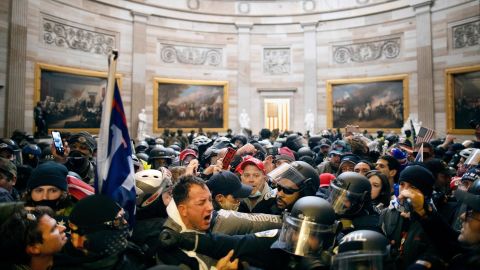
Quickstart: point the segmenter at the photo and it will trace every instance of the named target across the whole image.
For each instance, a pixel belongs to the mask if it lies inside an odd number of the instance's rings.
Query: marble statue
[[[145,111],[145,109],[141,109],[141,111],[138,115],[138,120],[137,137],[138,141],[142,141],[144,140],[146,136],[145,131],[147,117]]]
[[[240,128],[243,129],[249,129],[250,127],[250,119],[248,114],[245,109],[242,109],[242,111],[239,116]]]
[[[314,115],[311,110],[312,109],[309,109],[305,116],[304,125],[305,123],[305,130],[308,131],[313,132],[314,130]]]

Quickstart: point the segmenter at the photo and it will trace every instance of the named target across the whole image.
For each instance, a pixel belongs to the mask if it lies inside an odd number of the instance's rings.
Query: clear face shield
[[[361,202],[362,194],[354,193],[342,188],[337,186],[333,181],[330,185],[330,193],[328,199],[332,206],[336,214],[341,215],[346,214],[348,210],[352,209],[352,207],[360,204]]]
[[[468,168],[476,166],[480,163],[480,149],[474,149],[468,158],[464,163]]]
[[[276,185],[277,184],[279,180],[284,179],[282,178],[288,179],[297,184],[298,183],[302,183],[305,178],[301,173],[289,164],[287,163],[283,163],[285,164],[282,164],[272,171],[267,175],[272,183]]]
[[[364,252],[360,253],[359,251],[349,252],[341,253],[337,255],[333,258],[332,269],[351,270],[383,270],[383,261],[384,255],[380,252]]]
[[[275,248],[279,248],[289,253],[304,257],[318,257],[323,250],[323,237],[332,237],[335,230],[335,225],[324,225],[309,221],[295,218],[290,216],[290,213],[284,213],[284,220],[280,236],[275,244]]]

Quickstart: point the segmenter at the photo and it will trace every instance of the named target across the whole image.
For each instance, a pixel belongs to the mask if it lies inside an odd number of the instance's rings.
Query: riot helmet
[[[303,161],[295,161],[291,163],[285,163],[276,168],[267,175],[273,183],[276,184],[282,179],[287,179],[291,181],[299,187],[299,189],[295,191],[300,191],[300,197],[315,195],[318,188],[319,175],[315,169],[309,164]]]
[[[389,253],[389,247],[387,238],[385,236],[378,232],[367,230],[358,230],[345,235],[340,241],[338,248],[338,254],[333,258],[332,269],[351,270],[363,269],[382,270],[385,262],[388,258]]]
[[[308,147],[304,146],[305,147],[301,147],[297,152],[297,159],[300,159],[302,157],[307,156],[312,158],[315,157],[315,153]]]
[[[173,144],[169,146],[168,147],[168,148],[172,148],[175,152],[180,152],[182,151],[181,147],[177,144]]]
[[[27,144],[22,150],[22,155],[23,163],[32,167],[33,168],[35,168],[38,164],[42,155],[42,151],[38,145],[34,144]]]
[[[146,162],[148,162],[149,158],[149,155],[143,152],[139,152],[141,153],[137,153],[136,155],[139,160]]]
[[[148,143],[145,141],[140,141],[138,145],[135,148],[136,153],[138,153],[145,152],[149,147]]]
[[[304,146],[303,143],[303,139],[300,135],[296,134],[290,134],[286,139],[285,146],[296,152],[297,151]]]
[[[322,136],[316,135],[311,136],[308,140],[308,145],[312,150],[315,146],[319,146],[321,144],[321,140],[324,139]]]
[[[156,146],[150,151],[149,158],[149,164],[152,165],[152,168],[157,169],[160,167],[164,166],[168,167],[172,162],[172,157],[170,152],[165,148],[160,146]]]
[[[14,140],[7,138],[4,138],[0,139],[0,157],[2,157],[11,160],[16,165],[20,165],[23,163],[22,160],[22,155],[20,147],[17,144]]]
[[[336,214],[342,217],[350,217],[354,216],[364,208],[367,204],[371,202],[371,185],[368,179],[364,176],[358,173],[352,172],[344,172],[330,183],[330,192],[328,200],[332,205]]]
[[[336,219],[335,213],[331,205],[324,199],[314,196],[307,196],[296,201],[290,213],[286,212],[284,215],[282,228],[278,240],[272,244],[272,248],[277,249],[281,249],[291,254],[304,257],[323,257],[322,253],[329,250],[333,245],[335,236],[339,227],[339,223]],[[324,263],[329,264],[328,260]]]

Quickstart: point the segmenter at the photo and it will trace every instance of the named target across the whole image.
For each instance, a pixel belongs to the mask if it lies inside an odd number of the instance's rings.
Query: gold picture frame
[[[205,131],[215,131],[219,132],[228,130],[228,81],[187,80],[181,79],[162,78],[154,77],[153,98],[153,132],[163,132],[164,129],[173,129],[196,130],[201,128]]]
[[[446,100],[447,129],[447,133],[453,134],[474,135],[474,129],[469,125],[469,121],[475,119],[480,120],[480,109],[477,103],[480,99],[480,65],[450,68],[445,70]]]
[[[101,118],[101,114],[107,81],[108,73],[100,71],[95,71],[49,64],[43,63],[36,63],[35,68],[34,95],[34,108],[39,101],[42,104],[45,115],[45,120],[49,134],[53,130],[73,132],[86,131],[96,135],[99,131]],[[118,85],[121,89],[121,75],[117,74],[116,77]]]
[[[343,128],[349,125],[358,125],[361,131],[366,130],[370,132],[374,132],[379,129],[400,131],[409,115],[409,79],[408,74],[399,74],[379,77],[327,80],[327,124],[328,128]]]

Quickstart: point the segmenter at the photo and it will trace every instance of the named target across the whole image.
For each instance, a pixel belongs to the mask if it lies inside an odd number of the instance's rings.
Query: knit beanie
[[[81,228],[86,228],[91,227],[96,225],[100,225],[106,222],[114,220],[121,208],[114,200],[107,196],[98,194],[89,196],[77,202],[72,211],[69,217],[69,221]]]
[[[400,174],[399,178],[399,182],[405,182],[409,183],[419,189],[425,197],[430,197],[433,191],[433,186],[435,182],[435,179],[430,171],[424,167],[417,165],[410,165],[405,168]]]
[[[64,191],[67,191],[67,182],[66,178],[68,173],[68,169],[63,165],[59,163],[51,161],[49,161],[39,165],[38,167],[33,170],[27,183],[27,190],[31,190],[37,187],[47,185],[54,186]]]

